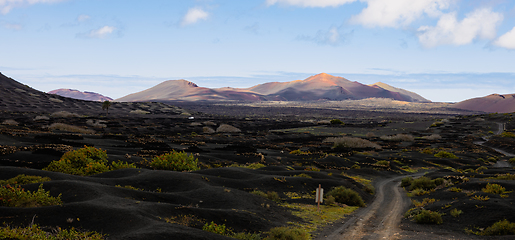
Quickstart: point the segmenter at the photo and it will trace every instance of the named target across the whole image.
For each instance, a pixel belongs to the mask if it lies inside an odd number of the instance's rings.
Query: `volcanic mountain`
[[[376,82],[378,83],[370,84],[369,86],[377,88],[379,88],[393,92],[397,92],[406,96],[411,97],[412,100],[408,102],[432,102],[424,98],[416,93],[403,89],[394,87],[387,84],[380,82]]]
[[[51,94],[55,94],[61,96],[66,97],[83,100],[94,101],[102,101],[100,102],[107,101],[112,101],[113,99],[111,98],[97,93],[85,91],[83,92],[78,90],[70,89],[56,89],[58,90],[53,90],[47,93]]]
[[[431,102],[416,94],[402,89],[395,88],[385,84],[369,86],[354,81],[350,81],[344,78],[323,73],[309,77],[304,80],[299,80],[288,82],[272,82],[261,84],[248,88],[221,88],[213,89],[200,87],[193,83],[185,80],[170,80],[143,91],[125,96],[115,101],[161,101],[173,100],[196,101],[200,100],[219,101],[235,100],[258,101],[306,101],[329,100],[355,100],[369,98],[390,98],[396,100],[414,102]]]
[[[107,113],[102,108],[102,103],[97,101],[87,101],[65,97],[53,94],[49,94],[32,88],[0,73],[0,111],[21,112],[53,113],[63,111],[93,116]],[[184,113],[185,111],[176,107],[161,103],[149,103],[142,106],[138,104],[122,103],[113,103],[109,111],[110,116],[120,114],[125,115],[135,111],[153,114],[157,114],[178,115]]]
[[[501,113],[506,113],[515,112],[515,94],[506,94],[502,95],[498,94],[492,94],[484,97],[474,98],[470,99],[453,104],[451,107],[468,110],[488,112],[492,113],[496,112]]]

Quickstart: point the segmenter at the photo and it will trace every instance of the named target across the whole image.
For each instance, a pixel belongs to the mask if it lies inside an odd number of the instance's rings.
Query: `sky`
[[[380,82],[415,92],[430,100],[438,102],[455,102],[496,93],[501,94],[515,93],[515,1],[511,0],[83,0],[0,0],[0,73],[44,92],[62,88],[68,88],[99,93],[116,99],[152,87],[166,80],[186,79],[204,87],[250,87],[257,84],[274,81],[282,82],[302,79],[323,72],[365,84]]]

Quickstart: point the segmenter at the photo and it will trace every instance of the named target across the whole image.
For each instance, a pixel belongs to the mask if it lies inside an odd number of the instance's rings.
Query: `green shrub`
[[[295,155],[307,155],[312,154],[308,151],[302,151],[301,149],[297,149],[297,150],[290,151],[289,153]]]
[[[198,163],[198,159],[195,159],[192,154],[188,156],[188,154],[184,152],[178,152],[172,149],[172,152],[158,156],[154,157],[150,163],[150,166],[155,169],[161,170],[184,171],[190,171],[199,170]]]
[[[413,181],[410,187],[410,190],[420,189],[427,190],[431,189],[437,186],[436,185],[436,184],[428,178],[423,176],[423,177],[418,178],[413,180]]]
[[[46,168],[42,169],[48,171],[60,172],[69,174],[85,176],[97,174],[113,170],[125,168],[136,168],[135,164],[130,164],[122,161],[116,162],[112,162],[110,167],[107,158],[107,152],[93,147],[84,146],[84,148],[79,149],[67,152],[62,156],[60,160],[52,161]]]
[[[325,205],[332,206],[334,206],[336,202],[336,200],[334,196],[328,195],[330,196],[326,196],[324,202],[325,200]]]
[[[329,123],[336,125],[343,125],[344,123],[339,119],[333,119],[329,121],[331,122]]]
[[[440,186],[441,185],[446,181],[442,178],[435,178],[437,179],[433,179],[432,182],[434,182],[436,186]]]
[[[446,158],[457,159],[458,157],[452,153],[450,153],[445,151],[441,151],[437,153],[433,156],[440,158]]]
[[[420,153],[427,154],[434,154],[434,153],[436,150],[432,148],[427,147],[427,148],[422,149],[420,152]]]
[[[482,232],[481,231],[481,235],[491,236],[492,235],[515,235],[515,223],[511,223],[511,222],[505,219],[495,223],[487,228]]]
[[[92,147],[84,146],[86,147],[76,150],[67,152],[57,161],[53,161],[45,168],[43,170],[66,173],[70,174],[86,176],[100,173],[104,172],[109,171],[109,167],[107,165],[107,155],[105,151]]]
[[[515,133],[511,132],[508,132],[504,131],[500,136],[502,137],[515,138]]]
[[[258,233],[247,233],[242,232],[238,233],[235,233],[230,237],[242,240],[261,240],[262,238],[260,234]]]
[[[261,197],[267,198],[273,201],[280,202],[281,200],[277,192],[273,191],[269,191],[266,193],[262,192],[264,191],[257,190],[255,190],[250,193],[256,195],[257,195]]]
[[[349,205],[354,206],[364,207],[365,206],[364,202],[361,197],[358,193],[351,189],[348,189],[342,186],[340,186],[334,188],[327,193],[328,196],[332,196],[334,197],[336,202]]]
[[[514,164],[515,164],[515,158],[510,158],[508,161],[509,163]]]
[[[311,171],[320,172],[320,169],[314,166],[309,166],[304,169],[306,171]]]
[[[35,176],[21,174],[6,180],[0,180],[0,186],[3,185],[22,185],[36,183],[40,183],[44,182],[52,180],[51,179],[47,177]]]
[[[462,189],[460,188],[455,187],[451,187],[450,189],[449,187],[449,191],[454,192],[462,192]]]
[[[300,173],[302,174],[295,175],[292,177],[300,177],[309,178],[313,178],[311,176],[305,173]]]
[[[250,193],[261,197],[267,198],[267,194],[262,191],[258,190],[255,190]]]
[[[412,196],[421,196],[426,195],[431,193],[431,191],[430,190],[426,190],[419,188],[413,190],[407,195]]]
[[[218,234],[223,235],[227,235],[228,231],[227,230],[225,224],[217,224],[212,221],[213,222],[207,223],[203,226],[202,230]]]
[[[441,224],[443,223],[442,216],[443,215],[438,212],[427,210],[421,210],[420,212],[413,217],[416,223],[425,224]]]
[[[78,231],[73,228],[69,229],[64,229],[58,228],[50,233],[42,230],[38,225],[32,225],[24,228],[20,227],[9,227],[11,226],[0,227],[0,237],[3,239],[9,239],[32,240],[37,240],[41,239],[50,240],[66,240],[70,239],[79,240],[101,240],[105,239],[103,235],[96,232],[82,232]]]
[[[360,169],[361,167],[357,164],[353,164],[355,165],[351,166],[352,169]]]
[[[505,188],[498,184],[491,184],[489,182],[485,188],[482,188],[482,191],[486,193],[498,194],[502,194],[506,193],[506,189]]]
[[[264,240],[307,240],[311,239],[311,237],[309,233],[305,230],[301,228],[283,227],[276,227],[269,230],[268,235]]]
[[[266,196],[269,199],[276,202],[280,202],[281,200],[281,199],[278,194],[277,192],[273,191],[267,191]]]
[[[377,165],[388,167],[390,164],[390,162],[385,160],[379,160],[381,161],[377,161],[376,164]]]
[[[411,186],[411,185],[413,182],[413,178],[411,177],[404,177],[401,181],[401,187],[406,187]]]
[[[461,210],[459,210],[455,208],[450,211],[451,216],[455,217],[455,218],[462,214],[464,212]]]
[[[49,206],[58,205],[62,204],[61,195],[54,197],[50,196],[49,192],[44,190],[42,183],[37,190],[32,192],[24,190],[21,186],[9,186],[11,185],[0,186],[0,206],[13,207],[34,207]]]
[[[136,168],[135,164],[133,163],[129,163],[121,161],[115,162],[113,161],[111,164],[111,170],[125,169],[128,168]]]

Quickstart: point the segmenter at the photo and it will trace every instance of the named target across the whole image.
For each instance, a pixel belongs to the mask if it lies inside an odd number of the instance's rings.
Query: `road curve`
[[[374,199],[368,207],[360,209],[353,215],[347,219],[343,226],[339,228],[327,237],[326,239],[399,239],[399,225],[403,214],[410,204],[409,198],[405,195],[400,187],[400,180],[407,175],[380,180],[376,185],[376,194]],[[407,176],[415,177],[424,175],[426,173],[418,173]]]

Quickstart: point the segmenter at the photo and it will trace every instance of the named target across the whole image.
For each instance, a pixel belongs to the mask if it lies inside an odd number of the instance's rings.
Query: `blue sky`
[[[433,101],[453,102],[496,93],[515,93],[515,1],[505,0],[176,0],[0,0],[0,72],[21,82],[43,91],[66,88],[97,92],[115,98],[146,89],[166,80],[186,79],[205,87],[249,87],[263,82],[299,80],[323,72],[343,77],[366,84],[381,82],[416,92]]]

